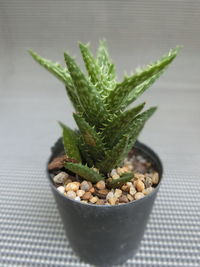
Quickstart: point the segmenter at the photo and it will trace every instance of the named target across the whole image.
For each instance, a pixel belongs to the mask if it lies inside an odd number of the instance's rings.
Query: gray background
[[[129,72],[137,67],[153,61],[178,44],[184,46],[178,58],[163,76],[140,100],[146,100],[149,105],[158,105],[159,109],[140,136],[140,140],[147,143],[157,151],[163,160],[165,171],[164,180],[139,251],[135,257],[127,262],[124,266],[200,266],[200,179],[199,175],[200,149],[200,126],[199,122],[200,112],[200,35],[199,31],[200,21],[200,1],[98,1],[4,0],[0,0],[0,150],[0,177],[1,181],[0,192],[0,263],[0,267],[17,266],[90,266],[80,262],[73,253],[66,239],[61,221],[45,177],[44,168],[49,152],[49,148],[61,133],[56,121],[60,120],[72,127],[76,126],[72,119],[72,107],[67,98],[63,85],[34,62],[26,52],[26,48],[31,48],[45,57],[63,63],[63,51],[66,50],[77,56],[77,60],[83,66],[77,46],[77,40],[85,42],[90,41],[94,52],[100,39],[106,38],[120,79],[125,71]]]

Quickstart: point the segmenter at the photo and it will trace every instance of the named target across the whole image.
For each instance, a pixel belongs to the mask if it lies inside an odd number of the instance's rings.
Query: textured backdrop
[[[192,267],[200,266],[200,145],[199,137],[200,133],[200,62],[200,1],[161,1],[156,0],[136,1],[102,1],[0,0],[0,147],[1,151],[0,158],[0,225],[0,267],[36,266],[41,267],[71,266],[90,266],[80,262],[68,244],[57,209],[45,176],[44,170],[50,147],[61,133],[56,121],[60,120],[71,126],[75,126],[71,116],[72,108],[67,98],[62,84],[38,66],[27,53],[26,48],[31,48],[46,57],[63,62],[62,51],[67,50],[74,55],[83,66],[77,46],[77,40],[85,42],[90,41],[95,52],[99,38],[106,38],[120,79],[125,69],[128,73],[138,65],[143,65],[159,57],[177,44],[185,47],[164,76],[142,97],[151,105],[159,105],[157,113],[146,126],[139,140],[148,144],[158,152],[163,161],[165,169],[164,179],[143,240],[139,251],[135,257],[127,262],[123,267],[168,266]]]

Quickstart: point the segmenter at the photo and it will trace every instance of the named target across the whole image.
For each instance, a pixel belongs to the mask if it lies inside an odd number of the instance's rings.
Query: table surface
[[[0,176],[1,185],[0,202],[0,263],[0,267],[39,266],[71,266],[88,266],[76,257],[68,243],[58,211],[45,175],[45,166],[51,147],[61,133],[57,121],[60,120],[74,128],[75,124],[72,119],[72,107],[67,98],[62,84],[36,65],[27,54],[25,49],[30,47],[47,57],[62,60],[62,52],[66,49],[76,55],[80,63],[80,55],[75,45],[77,40],[90,41],[96,49],[98,38],[107,37],[112,56],[118,67],[117,71],[120,78],[124,69],[129,71],[139,64],[143,64],[157,58],[171,47],[183,43],[184,49],[167,72],[140,100],[146,100],[149,105],[158,105],[159,109],[147,124],[139,139],[154,149],[160,156],[164,165],[164,178],[143,239],[139,250],[135,257],[126,262],[123,267],[166,266],[194,267],[200,265],[200,146],[199,138],[200,134],[200,93],[199,56],[200,38],[198,30],[200,23],[200,1],[122,1],[90,1],[36,1],[0,1],[0,40],[1,70],[0,89],[0,118],[1,126],[0,135],[1,161]]]

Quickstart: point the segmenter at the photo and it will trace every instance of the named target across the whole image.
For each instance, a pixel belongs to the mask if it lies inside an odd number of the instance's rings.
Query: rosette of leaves
[[[92,53],[88,45],[79,43],[79,47],[84,61],[87,74],[82,71],[74,59],[68,53],[64,53],[66,68],[64,68],[59,64],[43,58],[31,50],[28,51],[36,61],[60,80],[64,83],[67,93],[74,107],[75,111],[73,115],[79,130],[73,130],[60,122],[63,132],[63,141],[65,152],[69,158],[73,159],[77,162],[65,162],[65,168],[85,179],[94,182],[107,178],[107,174],[114,168],[121,164],[134,144],[144,125],[156,110],[156,107],[152,107],[144,111],[145,102],[130,108],[128,107],[157,80],[176,56],[180,48],[171,49],[168,54],[164,55],[160,60],[156,61],[137,71],[132,75],[124,77],[122,81],[118,82],[116,77],[115,66],[110,59],[105,41],[100,41],[96,57]],[[131,179],[133,175],[131,173],[123,175],[118,179],[110,182],[110,187],[115,187],[120,186]]]

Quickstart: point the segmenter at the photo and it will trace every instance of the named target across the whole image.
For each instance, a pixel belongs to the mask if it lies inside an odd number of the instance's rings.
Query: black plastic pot
[[[137,250],[144,233],[145,228],[155,199],[159,188],[160,183],[153,192],[143,198],[136,201],[114,206],[100,206],[91,204],[87,204],[67,198],[57,190],[53,184],[50,174],[47,171],[53,193],[57,203],[58,208],[62,218],[68,239],[72,247],[76,253],[83,261],[99,266],[111,266],[115,264],[120,264],[124,262],[129,258],[133,257]],[[152,162],[155,169],[162,178],[162,164],[158,156],[147,146],[141,143],[137,142],[133,148],[138,151]],[[63,149],[62,143],[59,140],[52,149],[52,155],[49,161],[53,158],[60,154]]]

